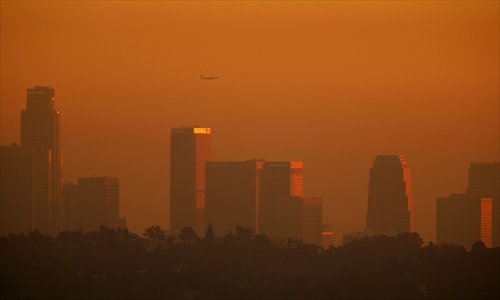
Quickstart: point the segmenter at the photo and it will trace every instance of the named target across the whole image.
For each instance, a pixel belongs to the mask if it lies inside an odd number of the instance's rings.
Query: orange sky
[[[213,127],[213,159],[218,160],[242,160],[252,158],[272,160],[304,160],[305,195],[324,197],[325,222],[333,223],[336,233],[360,230],[365,226],[369,169],[376,154],[405,154],[412,172],[415,229],[427,240],[435,238],[435,198],[465,191],[468,163],[499,160],[500,5],[498,1],[346,2],[63,2],[1,2],[1,80],[1,143],[19,142],[20,110],[25,108],[25,89],[37,85],[50,85],[56,89],[56,104],[62,114],[65,180],[74,181],[80,176],[120,176],[122,212],[132,230],[140,232],[151,224],[168,225],[169,165],[169,133],[171,127],[196,125]],[[219,80],[199,80],[201,74],[221,76]]]

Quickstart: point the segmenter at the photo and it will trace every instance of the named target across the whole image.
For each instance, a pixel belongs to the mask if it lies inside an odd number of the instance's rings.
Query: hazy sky
[[[324,197],[325,223],[332,223],[337,234],[359,230],[365,226],[368,188],[368,171],[376,154],[405,154],[412,172],[415,229],[427,240],[435,238],[435,198],[465,191],[468,164],[499,160],[500,5],[498,1],[346,2],[58,2],[31,2],[1,2],[1,93],[1,143],[19,142],[20,110],[25,108],[26,89],[35,85],[48,85],[55,88],[57,108],[61,110],[65,181],[73,181],[82,176],[120,176],[121,211],[131,229],[138,232],[155,223],[168,228],[169,186],[169,135],[171,127],[197,125],[213,127],[213,160],[241,160],[253,158],[272,160],[304,160],[305,195]],[[220,76],[219,80],[200,80],[200,75]]]

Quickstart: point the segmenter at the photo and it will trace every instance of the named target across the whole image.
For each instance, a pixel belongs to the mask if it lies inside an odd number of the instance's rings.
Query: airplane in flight
[[[204,80],[212,80],[219,79],[219,77],[217,76],[205,76],[201,75],[201,79]]]

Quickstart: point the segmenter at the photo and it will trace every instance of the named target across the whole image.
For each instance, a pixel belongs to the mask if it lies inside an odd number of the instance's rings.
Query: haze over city
[[[471,162],[499,161],[500,114],[499,3],[495,1],[397,2],[293,2],[120,2],[1,2],[0,69],[0,144],[20,143],[20,111],[26,108],[26,89],[40,84],[55,88],[56,107],[62,112],[62,148],[64,152],[63,179],[74,182],[78,177],[115,176],[120,178],[120,208],[130,230],[140,232],[154,223],[169,228],[169,137],[171,128],[198,125],[212,128],[212,159],[218,161],[255,159],[278,160],[300,160],[304,162],[304,188],[307,194],[323,197],[324,223],[331,223],[336,236],[366,228],[369,169],[376,154],[404,154],[412,173],[414,228],[426,241],[435,239],[435,198],[465,191],[467,184],[467,169]],[[199,76],[220,77],[216,80],[202,80]]]

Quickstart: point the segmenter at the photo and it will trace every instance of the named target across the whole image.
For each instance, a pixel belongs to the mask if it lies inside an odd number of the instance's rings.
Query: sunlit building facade
[[[30,147],[34,148],[35,157],[34,161],[35,167],[35,202],[34,211],[35,227],[41,232],[56,235],[61,228],[63,212],[62,209],[62,167],[63,159],[61,145],[60,122],[60,112],[55,107],[54,89],[42,86],[37,86],[27,90],[27,108],[21,112],[21,145],[25,147]]]
[[[192,227],[199,236],[205,233],[205,163],[211,159],[211,129],[199,127],[184,127],[182,128],[172,128],[170,138],[170,230],[179,230],[185,227]]]
[[[34,149],[31,147],[24,147],[15,144],[7,146],[0,146],[0,235],[5,236],[9,234],[27,234],[34,229],[35,173],[34,156]]]
[[[299,197],[303,196],[303,163],[300,161],[283,161],[281,162],[264,162],[262,172],[260,189],[259,220],[258,233],[264,233],[272,238],[279,237],[278,226],[278,218],[280,203],[280,199],[289,199],[292,197]]]
[[[401,155],[380,155],[375,158],[373,165],[370,171],[368,204],[367,217],[367,225],[368,229],[376,233],[399,233],[412,231],[412,200],[410,171],[406,159]]]
[[[257,160],[250,160],[246,161],[230,161],[218,162],[212,161],[206,162],[205,206],[206,216],[206,225],[211,224],[216,234],[223,236],[229,231],[234,232],[236,226],[240,225],[252,228],[256,231],[257,225],[257,214],[260,196],[260,173],[262,169],[263,161]]]

